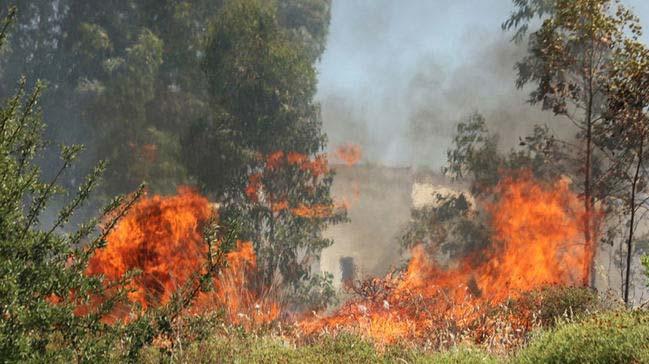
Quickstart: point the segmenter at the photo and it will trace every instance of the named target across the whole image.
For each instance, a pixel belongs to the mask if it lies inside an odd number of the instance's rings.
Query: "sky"
[[[510,43],[511,34],[502,31],[500,26],[514,8],[510,0],[333,0],[331,25],[327,48],[318,66],[319,76],[318,100],[322,103],[324,129],[328,133],[330,149],[349,142],[361,144],[365,153],[365,162],[396,166],[425,166],[438,169],[444,164],[455,126],[463,118],[474,112],[482,112],[490,126],[498,130],[504,145],[515,145],[518,137],[527,133],[535,123],[548,123],[557,134],[564,132],[563,125],[546,113],[526,104],[526,91],[514,88],[514,64],[524,53],[524,46]],[[649,28],[649,0],[622,0],[624,5],[633,9],[645,28]]]

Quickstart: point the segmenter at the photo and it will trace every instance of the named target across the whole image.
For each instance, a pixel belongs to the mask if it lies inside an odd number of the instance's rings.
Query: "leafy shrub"
[[[645,312],[619,311],[613,311],[607,313],[591,316],[579,322],[561,324],[554,328],[543,332],[532,340],[528,346],[520,351],[512,361],[516,363],[618,363],[649,362],[649,314]]]
[[[495,363],[497,359],[474,347],[460,347],[444,352],[429,354],[399,346],[388,347],[383,350],[379,350],[368,341],[353,335],[343,334],[335,336],[323,336],[318,340],[307,345],[297,346],[279,337],[250,335],[239,331],[235,331],[226,336],[222,333],[203,341],[193,343],[176,358],[179,362],[196,363],[229,362],[244,363],[405,363]],[[161,358],[158,350],[154,348],[147,348],[143,353],[140,360],[144,363],[159,363]]]
[[[123,289],[106,296],[101,278],[84,275],[88,260],[93,251],[105,243],[105,237],[139,194],[134,194],[131,199],[119,198],[112,201],[99,218],[72,228],[68,222],[93,192],[104,169],[102,164],[93,170],[79,186],[76,194],[69,196],[67,204],[56,213],[52,224],[44,224],[42,216],[51,211],[47,210],[48,202],[66,193],[58,184],[60,178],[72,165],[82,146],[62,146],[58,170],[53,177],[43,177],[35,160],[40,157],[45,144],[41,136],[44,126],[39,115],[38,104],[41,88],[38,83],[31,94],[26,91],[26,80],[20,82],[17,92],[0,109],[0,359],[4,362],[93,362],[109,360],[119,334],[115,327],[103,323],[101,319],[124,294]],[[0,27],[0,46],[5,42],[6,32],[15,15],[15,8],[10,8],[8,16]],[[91,305],[91,297],[106,297],[102,304]],[[99,221],[103,222],[104,229],[97,229]]]
[[[582,287],[547,286],[543,288],[525,293],[514,302],[515,309],[520,310],[527,310],[533,312],[538,323],[544,326],[552,326],[559,320],[577,317],[596,311],[598,308],[599,301],[596,292],[591,289]]]

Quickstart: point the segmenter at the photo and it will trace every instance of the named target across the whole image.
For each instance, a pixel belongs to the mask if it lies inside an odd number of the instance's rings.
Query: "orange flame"
[[[306,188],[312,192],[316,191],[316,185],[318,182],[318,178],[330,172],[327,158],[323,155],[318,155],[313,158],[301,153],[295,152],[290,152],[276,151],[263,158],[263,156],[258,156],[263,163],[261,172],[250,173],[244,192],[246,196],[251,202],[263,204],[274,213],[279,213],[283,211],[287,211],[298,217],[314,219],[317,218],[326,218],[331,216],[335,213],[337,209],[344,209],[347,202],[338,203],[329,205],[321,204],[308,205],[301,203],[289,202],[287,195],[274,196],[264,191],[264,178],[269,174],[278,172],[285,168],[297,167],[300,171],[309,173],[310,181]]]
[[[127,295],[130,303],[138,303],[145,309],[168,303],[174,292],[183,287],[198,274],[205,273],[207,247],[202,236],[202,227],[215,213],[207,199],[188,188],[181,187],[176,196],[165,197],[155,196],[138,201],[107,237],[107,246],[95,252],[89,263],[87,274],[103,274],[108,282],[119,280],[126,273],[136,268],[142,272],[131,283],[132,292]],[[227,311],[232,322],[246,324],[258,324],[272,321],[279,316],[279,305],[268,298],[261,299],[255,286],[256,258],[252,244],[239,242],[235,250],[226,255],[227,264],[214,280],[214,292],[200,293],[190,311],[195,312],[223,308]],[[108,320],[126,318],[130,311],[129,306],[119,306]],[[242,317],[250,318],[245,323]]]
[[[429,338],[439,336],[440,331],[452,325],[459,333],[471,327],[476,340],[480,339],[490,327],[484,321],[489,308],[509,298],[517,298],[521,293],[552,284],[579,286],[583,280],[582,262],[590,253],[584,242],[580,228],[584,217],[583,203],[569,188],[568,181],[562,180],[550,185],[537,184],[528,173],[523,173],[519,178],[505,178],[495,189],[496,201],[486,206],[491,218],[493,247],[481,253],[482,260],[476,255],[467,257],[450,268],[443,268],[428,254],[422,245],[415,247],[407,270],[397,277],[388,277],[380,283],[382,293],[366,299],[349,302],[331,317],[308,319],[299,324],[306,333],[341,330],[354,331],[368,336],[382,343],[391,343],[403,338]],[[521,313],[521,317],[508,317],[510,322],[523,328],[529,328],[531,319]]]
[[[128,299],[132,302],[138,302],[145,308],[149,306],[167,303],[174,291],[188,280],[204,257],[207,248],[202,239],[201,226],[213,213],[208,200],[187,188],[179,188],[177,196],[167,197],[155,196],[140,200],[107,237],[107,247],[97,251],[90,261],[88,269],[88,274],[103,274],[108,280],[117,281],[130,270],[137,269],[143,271],[132,283],[133,292],[129,293]]]
[[[348,143],[340,146],[335,150],[334,155],[340,160],[344,162],[347,166],[352,166],[358,163],[362,158],[362,151],[360,146],[356,144]]]
[[[299,206],[291,210],[293,215],[305,218],[325,218],[333,214],[333,206],[329,205],[314,205],[308,206],[301,203]]]
[[[256,281],[254,276],[257,272],[256,257],[252,243],[248,242],[238,242],[235,250],[227,254],[227,267],[221,271],[218,278],[215,282],[215,289],[211,292],[200,294],[192,311],[196,313],[206,312],[216,307],[224,308],[231,323],[241,324],[247,327],[264,324],[276,320],[280,313],[280,306],[267,294],[257,294],[255,288],[250,285]]]

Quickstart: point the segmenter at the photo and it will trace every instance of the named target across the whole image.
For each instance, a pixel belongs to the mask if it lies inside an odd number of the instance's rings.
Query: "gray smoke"
[[[458,121],[474,111],[482,113],[493,130],[500,134],[503,147],[508,148],[517,144],[518,138],[528,133],[534,124],[548,123],[554,132],[562,136],[572,132],[564,121],[554,121],[552,115],[526,103],[528,90],[517,90],[514,85],[515,75],[514,65],[525,53],[526,43],[517,45],[510,42],[511,34],[502,31],[500,27],[513,8],[511,0],[478,1],[428,0],[334,0],[328,47],[320,65],[319,98],[322,104],[325,129],[329,136],[331,149],[344,142],[356,142],[363,147],[366,162],[395,166],[428,166],[437,170],[444,164],[448,147]],[[632,7],[645,23],[649,20],[649,3],[641,0],[626,0],[625,4]]]
[[[411,192],[418,175],[415,169],[402,167],[428,167],[436,171],[446,162],[446,154],[459,121],[476,111],[484,115],[491,129],[499,134],[502,149],[510,149],[537,124],[547,124],[556,135],[565,138],[575,134],[569,123],[526,103],[530,90],[516,90],[514,64],[526,54],[526,43],[515,44],[510,41],[512,34],[503,32],[500,26],[513,8],[511,0],[334,0],[328,45],[319,68],[319,97],[330,149],[351,141],[362,146],[366,165],[355,168],[339,168],[333,191],[335,196],[349,196],[354,185],[360,186],[360,196],[348,211],[352,223],[335,226],[326,234],[336,242],[322,253],[321,268],[335,274],[338,282],[342,275],[339,259],[353,259],[361,277],[366,274],[380,275],[400,262],[401,254],[396,238],[407,221],[412,207]],[[649,0],[626,0],[645,24],[649,21]],[[450,185],[448,180],[434,175],[429,178],[433,186]]]

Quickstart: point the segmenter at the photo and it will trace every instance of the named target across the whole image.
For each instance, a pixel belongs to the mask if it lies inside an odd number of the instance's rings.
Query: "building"
[[[444,177],[438,174],[417,172],[410,167],[389,167],[373,165],[335,165],[336,175],[333,186],[333,196],[337,200],[347,203],[350,222],[330,227],[324,234],[334,240],[334,244],[323,251],[320,262],[320,269],[334,274],[335,281],[338,285],[343,278],[342,268],[349,274],[350,259],[356,269],[355,276],[360,277],[369,275],[381,276],[402,262],[402,251],[397,239],[400,232],[409,220],[411,209],[434,201],[434,192],[438,190],[451,191],[452,184]],[[345,267],[340,267],[343,262]]]

